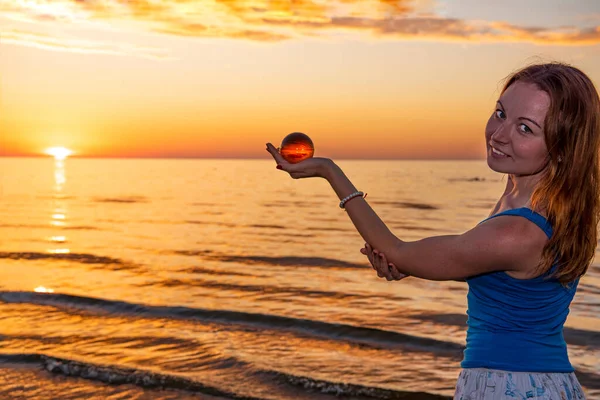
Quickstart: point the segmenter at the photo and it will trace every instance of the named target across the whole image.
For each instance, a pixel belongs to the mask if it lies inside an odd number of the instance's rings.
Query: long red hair
[[[545,128],[544,133],[549,155],[548,165],[532,196],[532,209],[544,209],[553,228],[553,235],[544,248],[538,272],[542,273],[548,271],[556,261],[558,266],[553,276],[565,285],[575,280],[586,272],[594,257],[597,241],[597,229],[600,216],[600,168],[599,161],[600,139],[600,100],[597,90],[588,76],[573,66],[555,62],[528,66],[512,74],[503,88],[502,93],[511,85],[518,81],[534,84],[549,95],[551,102],[544,123]]]

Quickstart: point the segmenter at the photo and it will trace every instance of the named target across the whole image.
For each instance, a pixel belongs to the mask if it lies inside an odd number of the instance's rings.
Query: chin
[[[488,154],[487,159],[487,164],[490,169],[498,173],[511,174],[516,172],[511,168],[504,165],[503,161],[500,161],[495,159]]]
[[[489,158],[487,163],[489,168],[495,172],[502,173],[507,173],[507,172],[503,170],[498,168],[499,167],[495,166],[493,162],[490,162]]]

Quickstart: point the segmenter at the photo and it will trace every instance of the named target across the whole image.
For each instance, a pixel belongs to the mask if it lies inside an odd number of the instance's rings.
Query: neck
[[[509,203],[516,207],[531,207],[531,198],[536,187],[543,175],[542,171],[537,173],[532,175],[527,175],[509,174],[509,180],[507,183],[507,187],[503,196]]]

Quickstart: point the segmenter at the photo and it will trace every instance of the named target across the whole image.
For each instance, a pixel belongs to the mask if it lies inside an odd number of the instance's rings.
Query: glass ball
[[[286,136],[282,142],[279,151],[283,158],[290,163],[297,163],[306,159],[313,157],[314,153],[314,146],[312,141],[306,134],[299,132],[295,132]]]

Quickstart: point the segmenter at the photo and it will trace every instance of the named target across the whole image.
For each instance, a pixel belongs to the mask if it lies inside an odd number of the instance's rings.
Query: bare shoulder
[[[547,239],[545,232],[536,224],[528,219],[518,215],[500,215],[489,219],[481,223],[472,229],[471,231],[477,230],[483,233],[492,233],[508,241],[517,239],[534,242],[538,241],[545,242]]]

